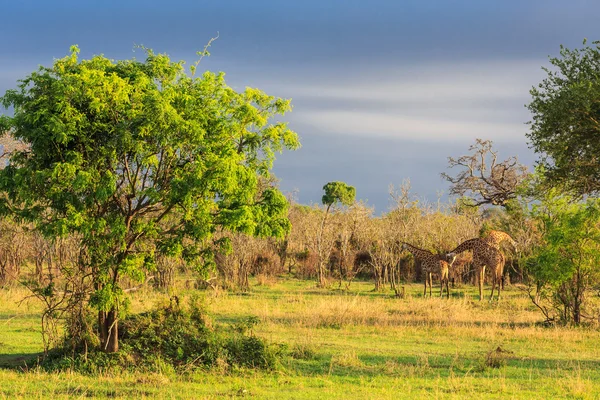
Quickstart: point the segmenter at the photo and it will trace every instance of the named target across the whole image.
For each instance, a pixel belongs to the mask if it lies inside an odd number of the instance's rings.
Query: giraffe
[[[495,274],[501,263],[502,265],[501,269],[503,273],[504,257],[500,251],[494,247],[490,246],[484,239],[474,238],[475,239],[470,239],[462,243],[452,251],[446,255],[450,259],[454,259],[456,255],[468,250],[473,250],[473,263],[477,272],[479,283],[479,289],[480,301],[483,300],[483,286],[486,266],[490,268]]]
[[[517,244],[515,240],[511,236],[506,233],[502,231],[494,230],[490,230],[482,239],[490,246],[500,250],[500,246],[503,241],[508,241],[512,246],[515,251],[517,250]],[[501,275],[499,285],[503,287],[504,283]],[[502,262],[503,266],[501,267],[504,268],[505,261],[505,257]]]
[[[429,284],[429,290],[430,298],[432,295],[432,276],[433,272],[439,272],[440,276],[440,297],[443,297],[443,291],[444,277],[446,285],[447,297],[449,299],[448,273],[449,267],[453,263],[456,256],[448,256],[449,262],[442,256],[438,254],[434,254],[427,250],[421,249],[406,242],[402,242],[401,252],[407,250],[413,254],[415,258],[421,261],[421,266],[424,276],[424,298],[427,293],[427,287]]]

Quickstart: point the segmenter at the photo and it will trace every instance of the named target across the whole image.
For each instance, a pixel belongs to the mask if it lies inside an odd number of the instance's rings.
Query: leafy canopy
[[[80,263],[90,270],[95,290],[92,301],[99,309],[108,310],[117,306],[121,292],[119,282],[122,275],[142,280],[145,269],[152,269],[156,252],[183,257],[199,266],[211,263],[213,234],[223,229],[259,236],[283,236],[290,228],[285,197],[274,187],[267,184],[276,151],[299,148],[298,136],[282,122],[270,123],[271,117],[291,110],[290,101],[266,95],[260,90],[249,88],[240,93],[225,85],[224,74],[207,72],[198,77],[185,71],[183,62],[173,62],[165,55],[146,50],[147,59],[114,61],[99,55],[83,61],[78,58],[79,49],[73,46],[69,56],[56,60],[51,67],[41,67],[21,81],[16,90],[9,90],[0,100],[5,108],[14,107],[14,116],[0,116],[0,126],[26,145],[25,150],[13,152],[9,166],[0,172],[0,190],[7,194],[0,201],[0,211],[34,222],[48,236],[76,235],[81,240],[82,252]]]
[[[581,273],[590,274],[600,277],[598,273],[594,271],[600,259],[600,202],[591,199],[584,203],[575,203],[567,196],[559,196],[554,192],[545,198],[541,204],[534,205],[532,213],[541,222],[544,235],[544,242],[536,249],[529,269],[538,280],[556,286],[572,278],[579,268]]]
[[[600,271],[597,267],[600,262],[600,202],[596,199],[589,199],[584,203],[578,203],[568,196],[562,195],[555,189],[550,189],[541,203],[533,205],[532,214],[539,222],[543,233],[543,240],[526,260],[527,272],[534,278],[537,288],[537,298],[549,300],[562,321],[580,323],[582,316],[589,315],[585,310],[589,303],[587,299],[594,296],[600,286]],[[534,301],[549,319],[553,319],[548,308],[539,304],[539,300]]]
[[[352,205],[355,199],[356,192],[354,187],[347,184],[343,182],[336,181],[330,182],[324,185],[323,189],[325,193],[322,197],[322,203],[328,207],[338,203],[348,206]]]
[[[584,40],[584,48],[571,50],[561,46],[560,57],[550,58],[551,68],[542,68],[548,75],[538,86],[531,89],[532,100],[528,107],[532,113],[531,130],[527,135],[535,151],[541,154],[540,165],[544,168],[546,177],[551,184],[558,185],[579,194],[595,194],[600,190],[600,42],[596,41],[589,47]]]

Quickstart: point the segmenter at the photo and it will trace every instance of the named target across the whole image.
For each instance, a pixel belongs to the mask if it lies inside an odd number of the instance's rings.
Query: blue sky
[[[37,67],[67,54],[70,45],[78,43],[85,58],[100,52],[111,58],[144,57],[133,48],[137,43],[191,62],[205,43],[219,32],[219,39],[213,44],[211,57],[202,61],[203,69],[226,71],[228,84],[240,90],[247,86],[257,87],[272,95],[293,98],[294,111],[285,117],[301,137],[302,149],[280,155],[274,168],[284,191],[297,190],[300,203],[319,202],[324,183],[339,179],[356,186],[357,196],[384,212],[388,206],[388,186],[410,179],[414,193],[432,203],[448,186],[439,176],[447,167],[447,156],[462,156],[477,137],[493,140],[502,157],[517,155],[521,161],[532,166],[536,157],[528,147],[526,139],[528,113],[524,106],[529,100],[529,89],[544,77],[540,67],[548,64],[547,55],[557,55],[560,43],[570,47],[580,47],[583,39],[600,40],[600,3],[593,1],[401,1],[237,1],[106,1],[100,2],[64,1],[24,1],[2,1],[2,23],[0,27],[0,94]]]

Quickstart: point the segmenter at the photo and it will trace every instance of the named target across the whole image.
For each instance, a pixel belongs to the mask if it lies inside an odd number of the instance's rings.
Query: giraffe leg
[[[498,278],[498,291],[497,289],[498,295],[498,302],[500,301],[502,285],[502,276],[504,275],[500,275]]]
[[[424,277],[424,297],[426,297],[427,291],[427,286],[428,278],[426,274]]]
[[[478,287],[479,291],[480,301],[482,300],[482,291],[481,270],[481,266],[479,266],[478,273]]]
[[[432,274],[430,271],[429,276],[429,292],[431,298],[432,296]]]
[[[483,291],[485,272],[485,265],[481,266],[480,265],[479,274],[479,289],[480,301],[483,301]]]

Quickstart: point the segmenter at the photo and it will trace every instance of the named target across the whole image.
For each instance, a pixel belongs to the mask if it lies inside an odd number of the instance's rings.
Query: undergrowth
[[[105,353],[98,349],[74,353],[67,345],[51,352],[39,365],[44,369],[50,371],[73,370],[79,372],[93,374],[140,370],[165,373],[217,368],[224,372],[239,368],[251,368],[271,370],[276,368],[285,350],[284,346],[269,343],[253,334],[253,327],[260,322],[257,317],[249,317],[233,325],[214,325],[207,316],[200,301],[195,297],[181,304],[178,298],[174,297],[169,304],[163,304],[149,311],[131,316],[120,323],[120,350],[115,353]]]

